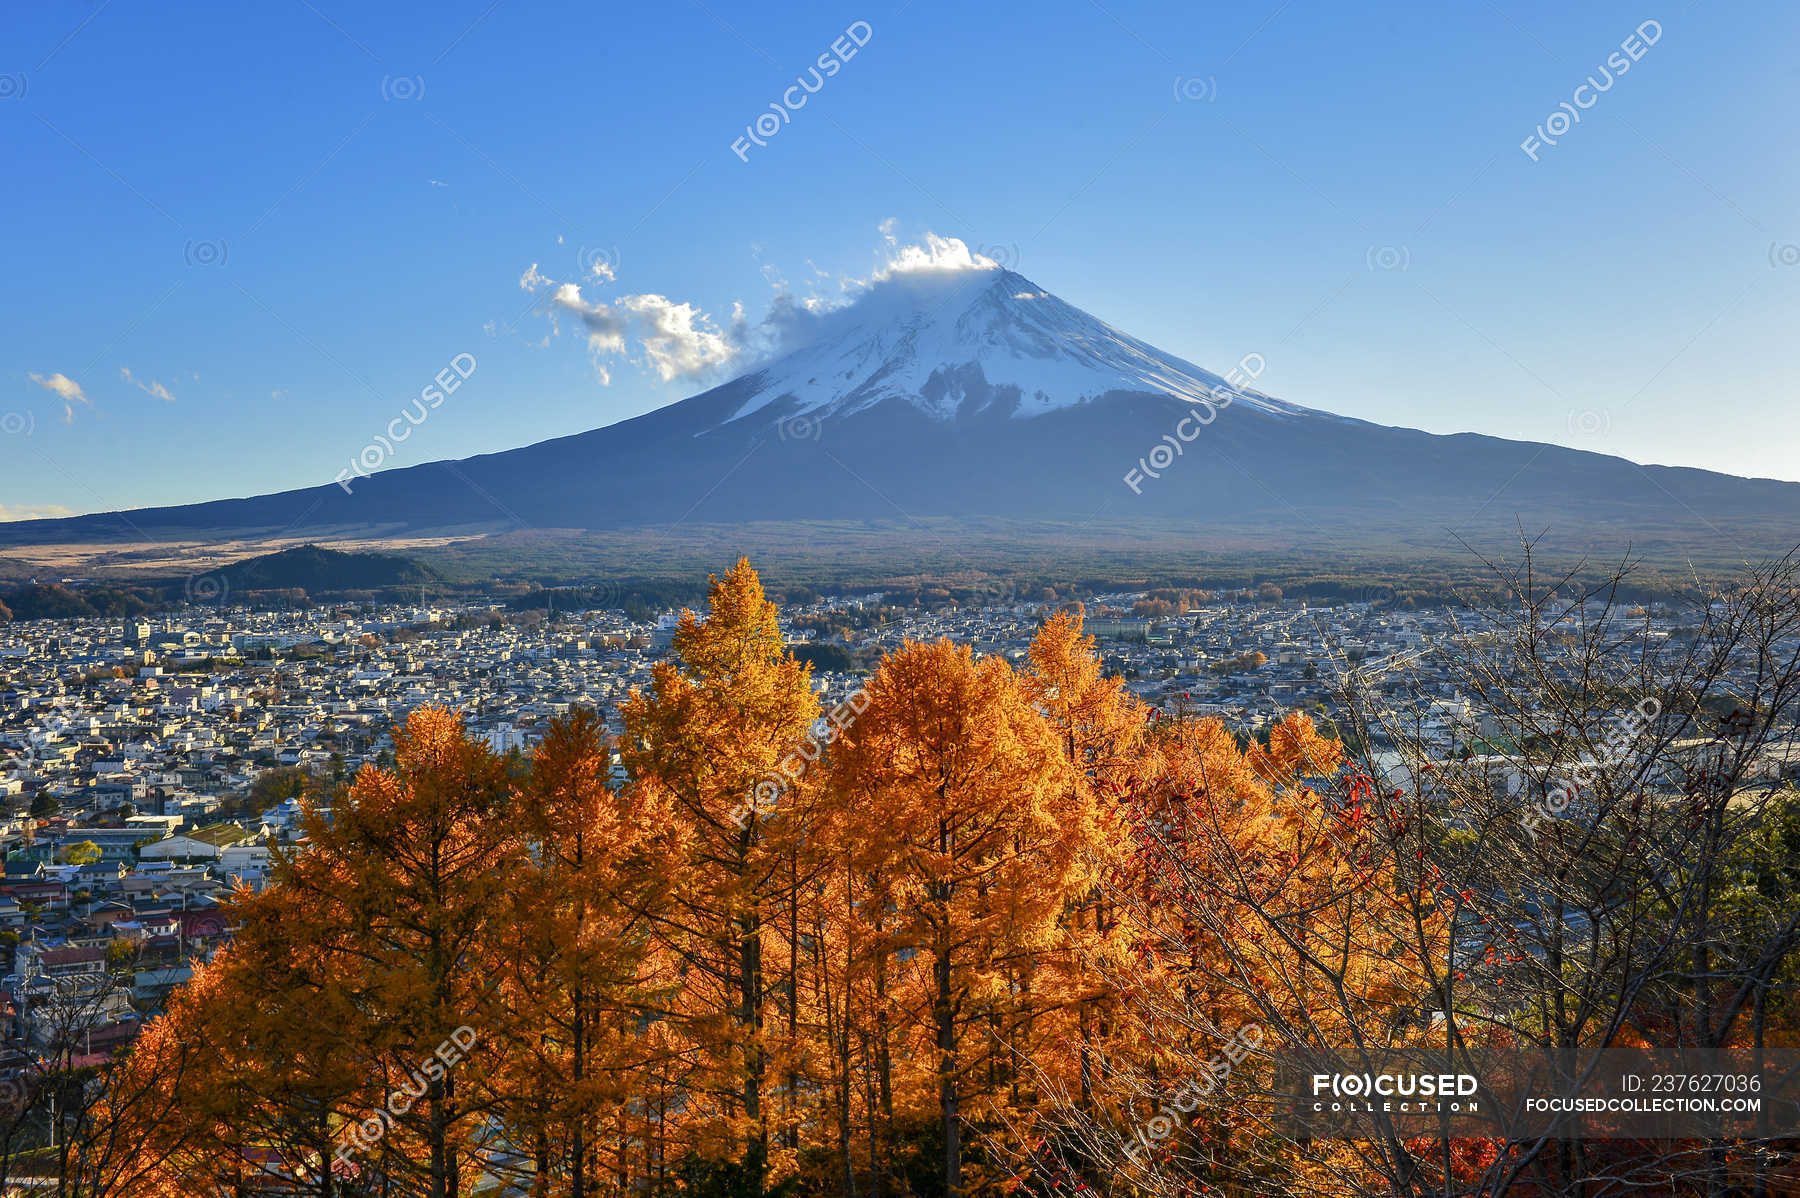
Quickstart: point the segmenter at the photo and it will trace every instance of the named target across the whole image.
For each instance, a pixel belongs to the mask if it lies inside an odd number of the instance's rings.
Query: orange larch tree
[[[365,1161],[370,1149],[416,1143],[427,1198],[461,1198],[464,1172],[482,1167],[481,1133],[494,1104],[479,1074],[494,1067],[509,1019],[495,993],[504,978],[499,966],[512,892],[526,857],[511,816],[509,783],[503,762],[466,735],[459,718],[440,708],[416,710],[395,734],[394,769],[365,768],[328,818],[314,812],[306,821],[309,848],[276,871],[275,886],[296,894],[316,919],[294,951],[317,955],[323,987],[342,987],[346,1003],[362,1015],[352,1034],[363,1047],[380,1102],[352,1124],[379,1129],[357,1143],[356,1159]],[[383,1168],[406,1168],[414,1153],[385,1151]]]
[[[1006,1124],[1019,1071],[1009,1043],[1014,1019],[1036,1001],[1023,988],[1041,955],[1062,949],[1060,920],[1068,904],[1084,887],[1083,820],[1072,804],[1068,770],[1055,732],[1032,703],[1029,689],[1002,659],[975,661],[968,648],[942,643],[908,644],[885,659],[866,688],[870,703],[847,735],[837,763],[835,786],[863,820],[860,842],[885,859],[876,871],[889,889],[868,898],[886,904],[892,940],[913,968],[913,1027],[930,1038],[931,1073],[935,1084],[945,1192],[964,1194],[964,1123]]]
[[[771,1019],[771,961],[780,961],[777,939],[795,882],[793,855],[806,838],[802,824],[776,809],[796,799],[782,783],[781,762],[807,740],[819,711],[806,668],[785,651],[775,609],[746,559],[712,582],[706,619],[684,612],[674,638],[672,660],[657,664],[650,694],[634,693],[623,706],[625,730],[620,752],[635,787],[652,787],[667,803],[686,850],[657,922],[660,941],[685,975],[684,991],[670,1013],[705,1061],[705,1072],[692,1083],[717,1114],[705,1154],[717,1159],[735,1154],[753,1193],[760,1193],[770,1165],[771,1125],[779,1114],[770,1105],[772,1038],[781,1034],[781,1021]]]
[[[1198,1080],[1211,1100],[1184,1134],[1158,1147],[1173,1169],[1151,1192],[1177,1193],[1194,1184],[1266,1185],[1276,1173],[1297,1193],[1331,1191],[1354,1165],[1289,1149],[1262,1155],[1247,1146],[1299,1106],[1299,1072],[1368,1071],[1430,1009],[1432,966],[1448,951],[1446,922],[1403,808],[1343,762],[1341,748],[1298,714],[1271,726],[1267,743],[1241,743],[1216,719],[1168,721],[1146,743],[1146,769],[1119,797],[1135,841],[1132,859],[1108,883],[1109,893],[1132,926],[1138,964],[1115,979],[1133,1039],[1120,1047],[1126,1068],[1113,1090],[1127,1100],[1161,1100]],[[1218,1069],[1221,1048],[1254,1040],[1256,1053],[1229,1068],[1230,1097]],[[1377,1151],[1404,1152],[1401,1136],[1391,1134]]]
[[[660,976],[652,926],[673,868],[675,845],[665,810],[646,786],[627,798],[609,786],[610,757],[601,723],[592,711],[578,710],[552,723],[531,757],[530,774],[520,785],[514,810],[531,859],[512,894],[512,924],[500,950],[504,1007],[513,1018],[505,1070],[495,1080],[500,1112],[511,1136],[530,1151],[532,1193],[587,1198],[605,1192],[608,1178],[631,1175],[630,1136],[618,1135],[638,1098],[635,1073],[656,1050],[644,1033],[645,1018],[665,1003],[672,979]]]
[[[1103,881],[1122,867],[1130,845],[1127,824],[1111,796],[1128,785],[1142,766],[1146,708],[1126,691],[1121,679],[1104,675],[1093,638],[1085,635],[1080,606],[1047,619],[1028,648],[1029,671],[1024,678],[1030,695],[1057,733],[1068,770],[1068,808],[1082,819],[1090,873],[1086,890],[1071,902],[1064,921],[1071,945],[1065,985],[1074,991],[1078,1024],[1080,1104],[1091,1111],[1103,1055],[1098,1045],[1109,1033],[1116,992],[1106,979],[1129,957],[1130,941],[1123,922],[1109,906]]]

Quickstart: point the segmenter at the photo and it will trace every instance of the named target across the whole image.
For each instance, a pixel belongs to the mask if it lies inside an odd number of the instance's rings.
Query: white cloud
[[[175,398],[159,381],[151,380],[148,384],[134,377],[129,367],[121,367],[121,378],[140,390],[156,398],[169,402],[174,402]]]
[[[603,386],[611,382],[610,358],[630,358],[634,345],[643,365],[654,371],[663,381],[700,377],[732,360],[739,350],[702,309],[655,294],[625,295],[611,305],[584,297],[579,283],[559,282],[542,274],[535,263],[520,279],[521,288],[534,292],[549,290],[539,309],[551,319],[553,333],[561,333],[561,318],[572,317],[581,323],[594,369]],[[611,267],[596,261],[594,274],[611,278]]]
[[[55,394],[63,401],[64,411],[63,419],[65,423],[72,423],[75,402],[91,409],[91,405],[80,385],[60,372],[56,372],[47,377],[34,372],[28,375],[31,381]]]
[[[627,321],[603,302],[585,302],[576,283],[563,283],[557,287],[550,300],[553,311],[563,312],[578,318],[587,329],[587,339],[590,350],[597,353],[624,354],[626,350]]]
[[[829,317],[853,305],[878,286],[903,275],[1001,269],[999,263],[970,249],[962,240],[927,232],[922,243],[901,245],[894,232],[898,222],[891,217],[877,226],[886,247],[874,271],[867,279],[834,276],[807,259],[809,295],[795,295],[779,268],[764,261],[759,268],[776,292],[764,317],[752,323],[740,302],[732,305],[730,322],[723,330],[704,308],[657,293],[628,294],[607,302],[583,296],[581,283],[557,281],[543,274],[535,262],[519,277],[520,288],[542,296],[536,308],[551,321],[551,335],[560,335],[562,318],[580,320],[595,371],[603,384],[611,382],[611,360],[621,358],[654,372],[663,382],[714,379],[727,368],[743,370],[816,340]],[[610,265],[596,260],[591,271],[597,280],[612,281]]]
[[[26,520],[60,518],[76,514],[73,510],[65,506],[53,504],[31,505],[14,505],[0,504],[0,523]]]
[[[700,378],[731,362],[740,350],[718,329],[709,316],[687,303],[677,303],[655,293],[621,297],[619,306],[635,316],[634,328],[646,362],[666,382],[681,378]],[[741,314],[741,306],[733,310]]]
[[[764,264],[760,269],[778,293],[775,303],[777,310],[785,304],[790,310],[788,314],[772,309],[771,318],[779,321],[799,308],[817,315],[846,306],[872,288],[901,274],[937,273],[1001,269],[1001,263],[970,248],[963,240],[926,231],[923,242],[902,244],[896,235],[897,219],[889,217],[876,226],[885,247],[878,252],[877,265],[866,279],[850,275],[835,276],[809,259],[804,260],[812,275],[807,281],[811,294],[803,297],[792,294],[786,279],[774,264]]]
[[[809,280],[810,294],[794,294],[772,265],[764,264],[764,273],[777,279],[777,293],[762,321],[752,325],[738,314],[733,323],[730,340],[743,351],[739,361],[740,369],[772,359],[831,334],[834,316],[851,308],[900,275],[916,277],[1002,269],[997,261],[971,250],[963,240],[927,232],[922,243],[902,244],[896,235],[897,220],[889,217],[876,226],[885,247],[880,253],[876,267],[867,278],[831,275],[808,260],[814,278]]]
[[[610,385],[612,376],[606,358],[626,353],[627,322],[605,303],[585,301],[577,283],[558,283],[538,272],[536,263],[521,277],[521,286],[533,292],[549,287],[554,289],[538,308],[550,318],[553,335],[561,332],[560,316],[573,316],[586,330],[586,341],[593,368],[602,385]],[[551,334],[547,334],[538,346],[547,346]]]
[[[872,277],[872,282],[882,282],[896,274],[926,271],[1000,270],[999,264],[992,259],[972,251],[962,240],[952,237],[946,239],[928,231],[924,244],[902,245]]]

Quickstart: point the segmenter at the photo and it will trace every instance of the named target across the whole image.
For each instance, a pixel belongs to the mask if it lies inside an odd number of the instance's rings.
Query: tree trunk
[[[960,1198],[960,1122],[958,1117],[955,1069],[955,1039],[954,1012],[951,1001],[951,966],[948,945],[940,942],[934,965],[936,988],[934,1008],[939,1056],[938,1073],[943,1142],[943,1175],[946,1195],[950,1198]]]
[[[765,1066],[762,1054],[761,969],[760,941],[757,916],[752,912],[740,918],[740,1029],[745,1038],[745,1072],[743,1082],[743,1098],[746,1118],[750,1121],[746,1145],[746,1165],[753,1177],[753,1194],[762,1195],[767,1157],[767,1131],[762,1112],[762,1083]]]

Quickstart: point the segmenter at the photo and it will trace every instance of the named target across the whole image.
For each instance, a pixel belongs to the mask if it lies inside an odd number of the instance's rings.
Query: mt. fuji
[[[822,318],[818,339],[745,380],[754,390],[730,419],[747,420],[785,403],[785,412],[816,418],[856,415],[890,400],[905,402],[933,420],[948,421],[977,414],[998,402],[1011,417],[1028,418],[1078,406],[1112,392],[1162,393],[1193,403],[1219,404],[1223,387],[1235,401],[1271,414],[1300,414],[1307,410],[1253,392],[1114,329],[1007,269],[894,273],[856,303]]]
[[[1437,435],[1368,423],[1277,399],[1253,388],[1255,356],[1221,376],[1123,333],[1018,274],[978,257],[960,269],[896,270],[875,276],[852,302],[822,311],[791,306],[766,363],[693,397],[601,429],[464,460],[391,469],[341,485],[157,509],[0,525],[0,545],[287,538],[366,540],[538,529],[628,529],[647,526],[727,526],[774,521],[913,523],[993,519],[1059,528],[1113,528],[1203,542],[1223,528],[1258,537],[1320,534],[1338,549],[1403,543],[1443,547],[1451,536],[1574,531],[1578,548],[1631,544],[1638,552],[1678,560],[1702,545],[1736,554],[1787,547],[1800,538],[1800,485],[1632,463],[1618,457],[1471,434]]]

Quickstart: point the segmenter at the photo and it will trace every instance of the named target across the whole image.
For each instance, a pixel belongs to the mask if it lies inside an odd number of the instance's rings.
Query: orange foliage
[[[1350,1033],[1355,1019],[1383,1020],[1419,993],[1418,963],[1393,949],[1409,921],[1442,945],[1432,900],[1392,850],[1406,830],[1304,716],[1291,716],[1245,747],[1216,720],[1156,722],[1102,667],[1077,610],[1045,622],[1020,669],[949,643],[907,644],[882,660],[851,715],[825,729],[808,670],[785,651],[775,609],[746,561],[713,582],[706,616],[684,613],[670,659],[625,703],[619,787],[601,724],[586,712],[555,722],[518,777],[442,710],[419,710],[395,734],[395,767],[364,769],[330,815],[311,813],[306,850],[279,864],[268,890],[233,896],[240,936],[176,998],[139,1050],[146,1068],[187,1044],[206,1066],[170,1091],[182,1111],[158,1140],[163,1160],[145,1174],[219,1192],[259,1158],[308,1177],[402,1085],[419,1091],[353,1159],[357,1177],[396,1177],[433,1198],[464,1194],[495,1170],[534,1196],[656,1191],[698,1167],[754,1193],[792,1178],[802,1189],[900,1192],[906,1174],[929,1169],[953,1192],[996,1192],[1044,1134],[1044,1117],[1067,1100],[1091,1115],[1115,1106],[1120,1070],[1181,1077],[1244,1025],[1317,1022],[1314,1034]],[[452,1068],[420,1069],[450,1031],[467,1026],[478,1038]],[[1359,996],[1346,1015],[1308,998],[1325,977]],[[782,768],[803,747],[804,770]]]

